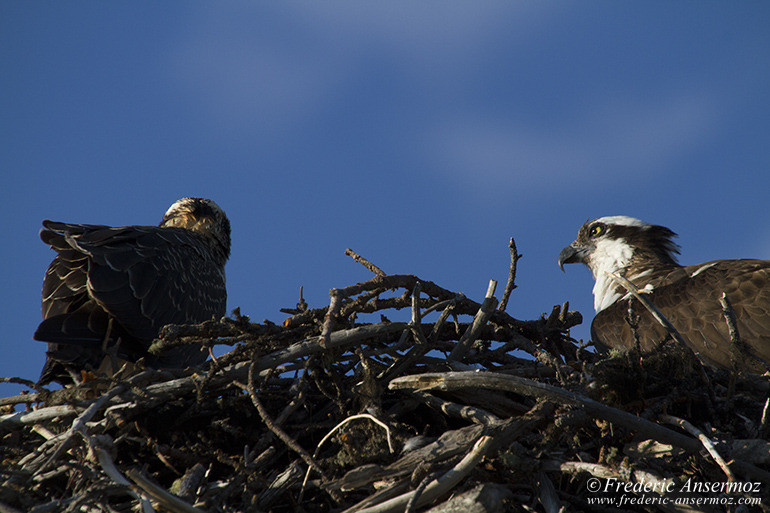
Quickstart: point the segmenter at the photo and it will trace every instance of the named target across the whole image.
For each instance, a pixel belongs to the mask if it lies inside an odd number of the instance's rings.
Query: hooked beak
[[[582,247],[573,242],[573,243],[561,250],[561,251],[558,257],[558,264],[561,270],[564,271],[563,265],[571,263],[585,263],[584,256],[585,258],[585,248]]]

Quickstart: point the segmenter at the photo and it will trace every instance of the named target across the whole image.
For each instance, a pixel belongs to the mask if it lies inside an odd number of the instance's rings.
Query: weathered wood
[[[329,305],[314,310],[299,304],[284,323],[253,323],[239,313],[193,326],[167,326],[152,346],[157,353],[180,344],[200,344],[209,349],[228,349],[205,365],[192,369],[143,370],[140,362],[125,375],[97,372],[78,387],[53,391],[35,387],[30,380],[7,378],[33,392],[0,400],[5,413],[0,420],[0,509],[12,512],[175,511],[368,511],[497,512],[535,508],[550,512],[592,509],[587,479],[667,484],[673,476],[691,476],[706,481],[727,481],[697,437],[661,425],[663,412],[706,432],[735,479],[760,482],[763,502],[769,502],[770,458],[758,457],[766,448],[762,435],[770,424],[766,377],[739,375],[729,393],[728,376],[707,368],[702,370],[714,390],[705,388],[703,377],[666,364],[668,345],[642,359],[621,355],[599,356],[570,338],[568,330],[581,318],[564,303],[534,321],[520,321],[495,306],[492,287],[482,303],[413,275],[384,275],[371,263],[374,279],[332,291]],[[373,313],[382,315],[376,324],[360,324]]]

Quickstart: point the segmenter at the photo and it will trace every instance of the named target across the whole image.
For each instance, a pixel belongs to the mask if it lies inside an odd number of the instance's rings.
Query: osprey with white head
[[[595,280],[593,291],[596,314],[591,327],[592,340],[600,347],[633,348],[635,344],[633,334],[626,320],[630,295],[608,275],[614,273],[631,281],[639,290],[644,289],[649,299],[676,328],[690,347],[705,361],[723,367],[763,370],[770,361],[770,261],[742,259],[722,260],[691,266],[680,266],[677,261],[679,247],[673,240],[677,235],[668,228],[625,216],[610,216],[588,221],[581,227],[575,240],[561,251],[558,258],[560,268],[569,263],[584,263],[591,271]],[[642,351],[650,351],[666,339],[666,331],[644,308],[638,307],[635,312],[641,316],[638,331]],[[719,300],[725,292],[735,311],[739,331],[747,347],[741,354],[735,354]]]

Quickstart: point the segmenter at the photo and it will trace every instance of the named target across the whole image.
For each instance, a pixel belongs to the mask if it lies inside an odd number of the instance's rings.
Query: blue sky
[[[0,247],[3,323],[0,339],[0,374],[36,379],[44,359],[44,345],[30,338],[40,320],[40,290],[45,269],[54,255],[38,238],[41,219],[104,224],[157,224],[170,203],[184,196],[212,197],[227,212],[233,226],[233,252],[228,268],[229,309],[238,306],[255,321],[284,319],[278,309],[295,305],[301,284],[311,308],[328,304],[328,290],[368,279],[369,273],[342,253],[349,246],[390,273],[410,273],[481,300],[490,278],[505,283],[509,258],[507,242],[513,236],[523,257],[508,312],[528,320],[567,300],[586,317],[572,335],[586,339],[592,312],[590,272],[573,266],[562,275],[555,258],[586,219],[623,213],[668,226],[680,234],[683,264],[730,257],[770,257],[768,202],[770,186],[770,4],[763,2],[476,1],[472,2],[84,2],[0,2],[0,208],[5,228]],[[0,394],[15,393],[19,386],[2,385]]]

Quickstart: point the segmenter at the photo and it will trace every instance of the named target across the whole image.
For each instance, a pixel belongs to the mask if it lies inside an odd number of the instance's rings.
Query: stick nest
[[[180,344],[201,344],[222,354],[196,370],[163,371],[125,365],[119,372],[88,374],[79,386],[51,391],[17,378],[5,379],[29,385],[30,392],[0,400],[5,412],[0,419],[0,512],[127,512],[131,511],[222,512],[561,511],[642,510],[689,511],[673,502],[683,494],[697,498],[765,499],[770,486],[766,378],[705,369],[674,341],[664,342],[655,354],[597,354],[569,336],[569,329],[583,320],[565,304],[536,320],[522,321],[508,315],[495,299],[493,284],[481,303],[411,275],[387,275],[356,255],[352,255],[377,274],[372,280],[332,291],[329,306],[309,310],[302,299],[283,324],[253,323],[237,310],[229,317],[192,326],[166,326],[152,346],[153,353]],[[596,506],[596,497],[618,497],[618,486],[645,484],[648,491],[633,490],[630,496],[671,499],[667,505]],[[687,483],[756,482],[760,489],[686,493],[680,490]],[[512,270],[501,305],[507,304],[518,258],[512,243]],[[404,322],[390,321],[385,315],[406,317]],[[601,490],[591,489],[591,480],[599,480]]]

